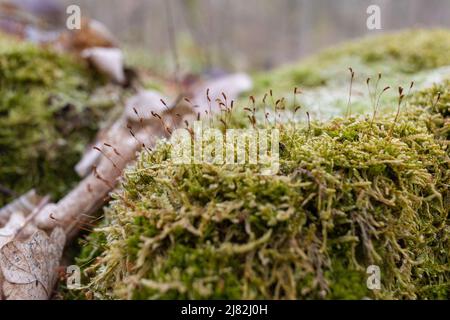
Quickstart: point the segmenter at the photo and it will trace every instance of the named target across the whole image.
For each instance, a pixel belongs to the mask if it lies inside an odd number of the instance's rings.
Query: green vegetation
[[[367,76],[373,76],[380,72],[386,77],[393,76],[398,78],[404,74],[410,82],[412,74],[422,71],[450,65],[450,56],[445,53],[450,51],[450,30],[413,30],[367,38],[332,48],[301,62],[296,65],[289,65],[268,73],[257,75],[256,92],[264,92],[269,88],[284,90],[295,86],[306,87],[317,87],[335,81],[347,82],[347,67],[353,67],[358,73],[363,73]]]
[[[449,212],[450,202],[449,116],[450,82],[445,82],[439,86],[416,94],[403,106],[399,117],[389,113],[381,116],[338,118],[325,122],[313,122],[309,125],[289,122],[275,126],[281,131],[279,175],[261,176],[255,166],[237,166],[233,168],[208,165],[174,165],[170,157],[170,144],[162,142],[153,153],[143,152],[136,165],[127,170],[122,184],[105,212],[105,222],[88,238],[78,262],[86,267],[85,272],[90,282],[85,292],[94,297],[148,299],[188,298],[227,299],[308,299],[315,298],[358,299],[366,297],[388,299],[450,299],[450,235]],[[373,263],[381,267],[382,290],[369,291],[366,286],[366,268]],[[259,121],[260,126],[275,127],[274,123],[264,125]]]
[[[345,114],[348,98],[348,88],[350,80],[349,66],[355,71],[355,77],[353,85],[352,110],[362,114],[369,112],[371,105],[366,103],[369,99],[366,82],[367,78],[371,78],[371,89],[373,93],[378,74],[382,74],[382,78],[379,84],[379,90],[386,86],[399,85],[407,88],[412,80],[416,83],[412,91],[426,88],[430,83],[443,80],[450,77],[449,69],[450,57],[445,53],[450,51],[450,30],[412,30],[366,38],[329,49],[295,64],[285,66],[273,71],[259,74],[255,76],[255,88],[252,92],[258,102],[270,88],[276,97],[285,97],[289,105],[293,105],[291,88],[297,87],[303,89],[304,95],[297,97],[297,103],[301,103],[316,118],[327,120],[334,116],[341,116]],[[380,101],[380,106],[383,111],[391,112],[397,98],[395,90],[390,90],[385,93]]]
[[[105,219],[97,229],[81,242],[82,251],[76,262],[83,267],[86,286],[82,291],[62,291],[66,298],[195,299],[257,299],[360,299],[366,297],[384,299],[450,299],[450,190],[450,120],[450,81],[443,81],[431,88],[407,94],[396,118],[397,90],[391,89],[380,101],[380,111],[375,118],[371,112],[377,96],[386,85],[400,84],[407,88],[411,80],[417,81],[415,88],[424,88],[429,75],[450,64],[450,33],[444,30],[426,31],[415,30],[361,41],[329,50],[299,64],[256,77],[256,103],[251,101],[248,109],[235,108],[232,114],[225,112],[220,115],[227,126],[276,128],[280,130],[280,170],[277,175],[260,176],[258,166],[175,165],[170,157],[170,144],[163,141],[151,152],[142,152],[136,164],[128,168],[105,213]],[[41,194],[49,193],[56,199],[68,191],[78,179],[73,169],[86,145],[94,136],[114,104],[106,92],[102,79],[79,60],[28,44],[0,37],[0,206],[29,189],[36,187]],[[351,116],[322,120],[309,109],[310,122],[306,120],[306,111],[317,102],[325,106],[338,105],[341,111],[347,109],[349,77],[348,66],[356,72]],[[374,264],[381,267],[382,290],[372,291],[366,287],[366,267]],[[370,97],[364,94],[367,77],[372,77]],[[294,87],[311,87],[302,93],[291,95]],[[271,89],[277,96],[266,96],[266,103],[261,104],[262,96]],[[379,85],[375,85],[378,73],[383,73]],[[294,112],[290,106],[302,105]],[[272,114],[266,119],[263,110]]]
[[[87,145],[95,135],[105,114],[114,104],[105,95],[102,99],[97,91],[104,82],[99,75],[90,70],[83,62],[69,56],[61,55],[49,50],[40,48],[32,44],[0,36],[0,203],[0,207],[15,197],[33,188],[37,188],[40,193],[45,194],[49,193],[56,199],[66,193],[78,178],[73,168]]]

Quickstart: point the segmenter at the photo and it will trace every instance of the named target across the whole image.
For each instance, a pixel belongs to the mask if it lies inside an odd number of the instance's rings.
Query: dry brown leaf
[[[61,45],[64,50],[74,52],[80,52],[88,48],[96,47],[113,48],[118,46],[118,41],[110,31],[101,23],[95,20],[83,19],[82,21],[80,30],[73,30],[65,32],[61,35],[59,42],[55,44],[60,47]]]
[[[36,231],[31,237],[24,241],[16,240],[10,241],[1,248],[0,253],[0,272],[1,270],[0,283],[2,286],[2,294],[3,298],[11,300],[41,300],[48,299],[51,295],[53,287],[57,279],[57,269],[63,250],[65,242],[65,232],[60,228],[56,228],[49,237],[44,231]]]

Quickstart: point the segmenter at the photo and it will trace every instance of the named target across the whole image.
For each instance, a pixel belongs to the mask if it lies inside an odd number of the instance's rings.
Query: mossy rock
[[[59,54],[49,49],[42,48],[26,42],[0,35],[0,203],[0,207],[19,195],[35,187],[42,194],[52,194],[54,201],[66,193],[73,185],[79,179],[73,169],[87,144],[92,140],[106,114],[115,104],[107,99],[103,102],[94,101],[94,93],[105,84],[104,79],[80,60],[68,55]]]
[[[338,118],[325,122],[312,122],[310,126],[290,122],[276,125],[280,132],[280,170],[277,175],[261,176],[257,166],[175,165],[170,156],[171,145],[162,141],[154,152],[141,152],[138,162],[126,171],[122,183],[105,212],[105,222],[83,242],[84,249],[77,262],[85,267],[85,279],[89,284],[83,293],[99,298],[154,299],[350,299],[374,298],[383,299],[450,299],[450,226],[449,222],[450,192],[450,165],[448,140],[450,83],[446,82],[439,86],[416,94],[403,109],[397,121],[392,113],[378,116]],[[381,268],[381,290],[368,290],[366,268],[375,264]],[[437,92],[441,92],[441,99],[437,102]]]

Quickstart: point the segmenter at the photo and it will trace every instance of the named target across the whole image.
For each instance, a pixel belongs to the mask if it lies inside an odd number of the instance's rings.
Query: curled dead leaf
[[[65,242],[65,232],[60,228],[56,228],[49,237],[45,232],[39,230],[30,237],[23,241],[17,240],[13,240],[5,244],[0,250],[0,282],[1,288],[0,293],[2,298],[10,300],[41,300],[48,299],[51,295],[53,287],[57,279],[57,269],[63,250]]]

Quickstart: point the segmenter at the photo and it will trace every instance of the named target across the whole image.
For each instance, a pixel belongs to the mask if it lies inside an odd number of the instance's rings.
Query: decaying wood
[[[107,76],[116,83],[120,84],[124,84],[126,80],[125,72],[124,69],[123,54],[121,50],[117,48],[112,48],[95,47],[86,49],[81,52],[81,57],[86,59],[100,72]]]
[[[113,190],[125,167],[134,160],[139,150],[152,148],[159,138],[166,137],[186,119],[196,118],[198,111],[193,104],[187,104],[181,99],[169,107],[160,93],[149,91],[141,91],[135,96],[129,99],[122,115],[108,130],[100,133],[92,146],[77,166],[77,170],[84,179],[69,193],[57,203],[45,205],[42,209],[44,199],[31,192],[0,211],[0,255],[0,297],[7,299],[47,299],[51,297],[52,289],[56,281],[57,269],[66,242],[75,236],[84,222],[99,208],[103,205],[109,193]],[[211,83],[203,88],[199,88],[193,99],[196,104],[201,103],[207,87],[214,98],[225,92],[231,101],[244,90],[248,90],[250,85],[245,76],[239,75]]]
[[[0,226],[5,225],[8,221],[13,213],[17,212],[21,212],[27,215],[33,211],[33,209],[37,206],[41,199],[36,193],[37,192],[33,189],[9,204],[0,210]]]
[[[169,112],[162,103],[161,99],[168,102],[167,98],[154,91],[140,91],[138,94],[132,97],[127,101],[124,112],[120,118],[110,126],[102,130],[98,133],[94,143],[89,146],[86,152],[75,168],[76,172],[83,178],[92,171],[93,166],[97,166],[103,156],[98,150],[106,147],[105,142],[109,145],[114,146],[117,151],[119,149],[114,145],[112,140],[124,137],[132,141],[137,142],[132,136],[129,129],[126,124],[138,124],[136,133],[140,132],[145,127],[145,131],[151,130],[152,125],[160,126],[159,124],[151,114],[151,111],[162,115]],[[118,156],[110,146],[106,151],[113,152],[114,156]],[[142,119],[142,124],[140,118]]]
[[[35,222],[40,229],[50,230],[57,226],[63,227],[69,237],[74,235],[85,218],[97,210],[104,202],[109,193],[115,186],[117,181],[126,165],[134,160],[138,151],[142,148],[151,148],[158,139],[168,134],[158,118],[154,117],[151,113],[157,113],[164,117],[164,110],[161,106],[163,97],[155,92],[142,92],[129,100],[121,117],[101,139],[95,143],[93,150],[99,154],[98,163],[93,165],[89,174],[72,191],[56,204],[51,204],[45,207],[36,218]],[[167,121],[168,125],[173,121]]]

